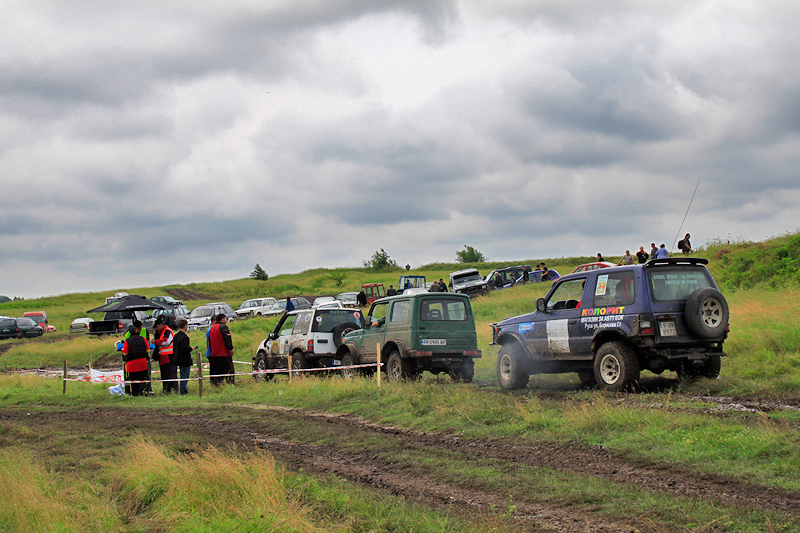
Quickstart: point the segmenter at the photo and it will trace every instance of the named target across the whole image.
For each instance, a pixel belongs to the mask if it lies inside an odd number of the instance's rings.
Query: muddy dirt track
[[[800,493],[772,489],[713,475],[700,475],[669,466],[641,464],[601,447],[585,448],[570,446],[526,445],[480,440],[470,440],[439,433],[424,433],[378,424],[352,416],[258,405],[228,407],[182,415],[146,410],[94,408],[79,412],[41,413],[29,416],[15,412],[0,412],[0,420],[24,420],[27,426],[58,424],[73,427],[76,432],[137,432],[142,434],[180,432],[205,445],[251,449],[257,447],[266,450],[290,469],[302,469],[307,472],[332,475],[420,503],[457,510],[461,516],[483,516],[490,512],[505,512],[509,507],[509,495],[476,479],[471,482],[463,478],[438,475],[421,466],[421,461],[405,461],[383,451],[395,447],[411,458],[447,455],[456,458],[463,467],[490,463],[498,471],[512,473],[522,465],[592,477],[645,490],[716,502],[747,510],[776,511],[800,518]],[[586,506],[551,505],[515,493],[513,515],[521,530],[533,531],[625,533],[635,531],[659,533],[677,531],[664,524],[655,524],[646,517],[631,517],[630,522],[612,520]],[[303,428],[303,437],[298,437],[296,428]],[[326,439],[324,444],[306,444]],[[345,443],[362,443],[355,447]]]

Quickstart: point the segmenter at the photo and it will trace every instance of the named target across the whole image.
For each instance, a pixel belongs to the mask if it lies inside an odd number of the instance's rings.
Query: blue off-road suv
[[[557,281],[545,297],[537,299],[535,312],[507,319],[491,325],[493,330],[493,344],[501,346],[496,364],[499,385],[507,390],[526,387],[530,374],[576,372],[583,383],[612,391],[623,390],[637,382],[642,369],[658,374],[666,370],[676,371],[680,377],[698,376],[714,378],[719,375],[723,344],[729,330],[729,313],[727,303],[706,267],[707,260],[700,258],[669,258],[650,261],[644,264],[616,267],[567,275]]]

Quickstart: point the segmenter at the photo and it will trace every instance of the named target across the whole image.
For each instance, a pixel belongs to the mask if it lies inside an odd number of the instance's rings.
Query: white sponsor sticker
[[[549,320],[546,324],[548,343],[549,350],[553,353],[570,353],[569,345],[568,320]]]
[[[422,339],[421,341],[421,345],[426,346],[445,346],[446,344],[446,339]]]

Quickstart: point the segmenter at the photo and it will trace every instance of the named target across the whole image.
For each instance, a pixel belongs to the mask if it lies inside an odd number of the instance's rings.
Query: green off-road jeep
[[[469,297],[463,294],[441,293],[423,293],[395,296],[381,299],[374,302],[369,312],[364,329],[355,331],[346,335],[336,354],[342,366],[349,366],[377,362],[378,346],[387,376],[390,380],[417,379],[425,370],[435,374],[446,372],[456,381],[471,382],[474,374],[474,359],[482,356],[477,347],[477,335]],[[343,374],[347,377],[354,375],[352,370],[344,369]]]

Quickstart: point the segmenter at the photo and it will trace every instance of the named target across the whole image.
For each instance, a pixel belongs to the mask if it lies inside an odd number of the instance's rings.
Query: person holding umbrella
[[[171,329],[167,326],[165,317],[159,316],[155,323],[155,335],[153,356],[153,360],[158,360],[161,372],[161,377],[163,384],[163,393],[168,394],[174,392],[178,392],[177,371],[177,365],[173,355],[174,349],[173,343],[174,339],[174,335]]]

